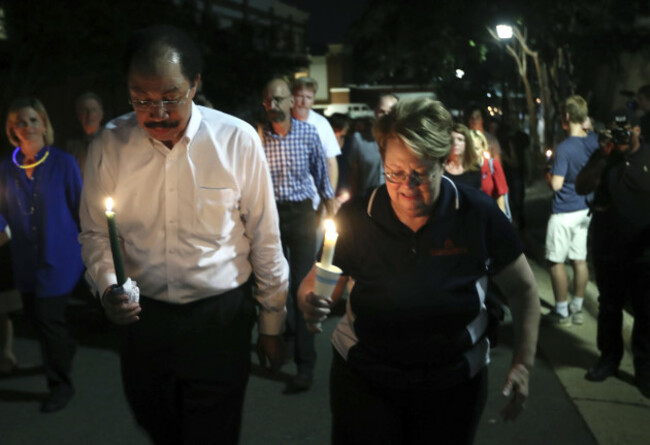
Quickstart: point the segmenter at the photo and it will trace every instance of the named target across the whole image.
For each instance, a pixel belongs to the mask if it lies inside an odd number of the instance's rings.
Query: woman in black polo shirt
[[[333,415],[332,442],[336,444],[377,443],[472,443],[487,396],[487,363],[489,359],[489,342],[486,337],[488,319],[484,304],[488,275],[509,298],[516,335],[515,356],[504,387],[504,394],[513,396],[502,412],[506,419],[516,417],[523,407],[528,391],[528,377],[535,355],[540,310],[535,281],[523,253],[523,248],[512,227],[492,199],[478,190],[458,189],[444,176],[442,163],[451,148],[452,119],[440,103],[427,99],[399,101],[391,112],[376,123],[375,132],[385,168],[386,182],[367,197],[353,200],[343,206],[337,218],[338,240],[334,262],[343,272],[337,291],[352,277],[355,284],[351,292],[346,313],[335,330],[332,339],[335,351],[330,380],[331,407]],[[308,322],[317,322],[327,314],[332,304],[313,296],[314,268],[303,282],[299,292],[300,305]],[[341,296],[335,290],[334,302]]]

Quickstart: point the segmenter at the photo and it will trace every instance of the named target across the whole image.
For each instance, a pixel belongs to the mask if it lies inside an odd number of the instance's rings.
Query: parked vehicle
[[[328,117],[335,113],[339,113],[347,115],[349,118],[353,119],[365,117],[374,117],[374,112],[366,103],[333,103],[335,104],[316,105],[312,108],[316,111]]]

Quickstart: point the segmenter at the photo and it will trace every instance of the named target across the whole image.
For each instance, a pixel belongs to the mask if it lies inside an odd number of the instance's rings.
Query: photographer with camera
[[[644,396],[650,398],[650,146],[640,143],[640,128],[624,110],[614,116],[608,130],[599,133],[600,149],[594,153],[576,179],[576,192],[583,195],[594,192],[594,197],[590,204],[592,215],[592,243],[596,280],[599,290],[599,305],[597,343],[601,355],[598,361],[585,375],[586,380],[600,382],[617,373],[623,354],[622,323],[622,313],[625,301],[630,298],[634,314],[634,324],[632,339],[636,385]]]

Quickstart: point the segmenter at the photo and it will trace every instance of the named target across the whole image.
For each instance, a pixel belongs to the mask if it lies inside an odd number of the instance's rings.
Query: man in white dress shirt
[[[202,66],[198,50],[184,33],[172,27],[158,25],[136,32],[128,43],[125,61],[130,101],[135,111],[114,119],[91,145],[86,165],[81,214],[83,258],[109,320],[124,326],[121,352],[123,385],[136,419],[156,444],[238,442],[244,393],[249,376],[251,333],[256,313],[255,299],[259,308],[258,352],[277,370],[282,362],[279,335],[283,326],[289,269],[282,253],[274,195],[264,151],[255,130],[243,121],[215,110],[193,104]],[[139,284],[141,298],[133,303],[116,281],[103,207],[106,196],[114,198],[117,230],[124,255],[126,274]]]

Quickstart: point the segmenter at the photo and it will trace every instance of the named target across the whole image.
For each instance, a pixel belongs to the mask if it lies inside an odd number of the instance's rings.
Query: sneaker
[[[552,325],[556,325],[567,326],[571,324],[571,316],[564,316],[553,310],[548,313],[542,316],[542,320],[547,324]]]
[[[583,314],[581,310],[574,312],[571,315],[571,319],[573,324],[576,325],[582,325],[584,321],[583,316]]]

